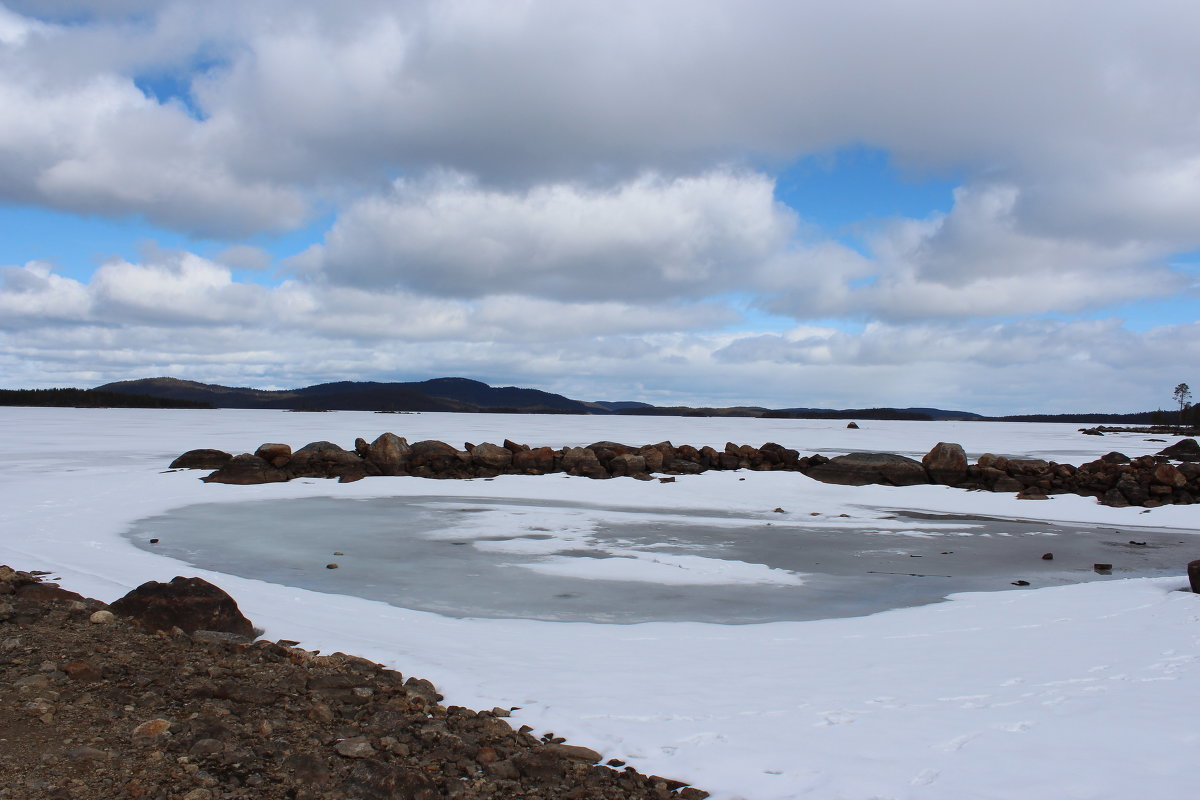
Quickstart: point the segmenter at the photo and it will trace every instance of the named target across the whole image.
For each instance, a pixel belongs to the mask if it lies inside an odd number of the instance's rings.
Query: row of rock
[[[1078,466],[1035,459],[1015,459],[985,453],[972,465],[960,444],[939,442],[921,461],[888,453],[855,453],[829,458],[820,455],[800,456],[799,451],[771,442],[758,447],[727,443],[723,450],[664,442],[637,447],[604,440],[585,447],[532,447],[507,440],[501,445],[465,443],[462,449],[434,439],[409,444],[406,439],[387,432],[370,443],[359,437],[353,452],[326,441],[311,443],[293,452],[288,444],[264,443],[252,454],[233,455],[219,450],[191,450],[177,458],[170,467],[216,470],[202,480],[234,484],[255,484],[286,481],[301,477],[336,478],[346,483],[370,476],[411,476],[446,479],[563,473],[592,478],[631,477],[649,480],[654,474],[684,475],[716,470],[796,471],[823,482],[851,485],[878,484],[896,486],[939,484],[967,489],[1011,493],[1033,500],[1064,492],[1096,497],[1103,505],[1155,507],[1166,504],[1192,504],[1200,499],[1200,445],[1187,438],[1155,455],[1131,459],[1117,452]]]
[[[325,656],[296,647],[296,642],[251,641],[251,625],[224,591],[197,578],[177,578],[169,583],[148,582],[109,606],[39,580],[38,576],[0,566],[0,732],[0,797],[4,800],[64,800],[68,798],[178,798],[182,800],[436,800],[528,800],[572,797],[578,800],[701,800],[708,795],[679,781],[642,774],[613,759],[601,766],[602,754],[548,733],[536,737],[528,726],[516,728],[505,719],[512,709],[474,710],[444,705],[433,684],[341,652]]]

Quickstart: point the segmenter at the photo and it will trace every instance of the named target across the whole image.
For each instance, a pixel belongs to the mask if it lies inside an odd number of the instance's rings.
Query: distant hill
[[[212,404],[143,394],[132,394],[90,389],[68,388],[53,388],[32,390],[0,390],[0,406],[50,407],[103,408],[213,408]]]
[[[1165,415],[1169,422],[1174,416],[1163,411],[1120,414],[1092,413],[1066,414],[1032,414],[990,417],[972,412],[925,407],[892,408],[888,407],[842,409],[799,407],[772,409],[756,406],[715,407],[659,406],[634,401],[578,401],[559,394],[514,386],[494,387],[480,381],[459,377],[446,377],[410,382],[339,381],[288,390],[269,390],[208,384],[167,377],[112,382],[89,392],[108,393],[118,399],[100,403],[95,393],[90,400],[59,403],[63,405],[134,405],[134,400],[121,401],[118,396],[141,396],[140,405],[167,401],[221,408],[335,410],[583,414],[647,416],[748,417],[780,419],[889,420],[940,421],[944,420],[1083,423],[1090,424],[1148,424]],[[42,390],[82,392],[86,390]]]
[[[595,409],[582,402],[539,390],[510,387],[495,388],[481,382],[462,378],[441,378],[418,382],[389,383],[344,381],[316,385],[293,390],[267,390],[206,384],[172,378],[152,378],[111,383],[97,388],[104,391],[127,394],[140,394],[179,400],[208,403],[216,407],[233,408],[477,412],[481,411],[527,413],[597,413]]]

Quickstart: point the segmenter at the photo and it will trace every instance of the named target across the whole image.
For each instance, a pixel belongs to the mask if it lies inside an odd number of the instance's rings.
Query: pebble
[[[154,738],[160,736],[168,731],[172,724],[167,720],[159,718],[149,720],[138,725],[133,732],[134,737]]]
[[[91,623],[98,624],[106,624],[110,623],[115,619],[115,615],[111,612],[107,610],[99,610],[90,615],[89,620]]]
[[[360,736],[340,741],[336,744],[334,749],[338,754],[348,758],[368,758],[376,752],[374,747],[370,743],[366,737]]]

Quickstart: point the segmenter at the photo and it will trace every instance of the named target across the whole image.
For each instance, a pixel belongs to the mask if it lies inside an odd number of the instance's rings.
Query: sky
[[[543,389],[585,400],[783,407],[931,406],[993,414],[1168,409],[1178,382],[1200,383],[1200,71],[1200,4],[1159,0],[1136,3],[917,0],[858,3],[685,0],[441,0],[437,2],[280,0],[0,0],[0,387],[43,388],[162,376],[268,389],[339,380],[417,380],[448,375]]]

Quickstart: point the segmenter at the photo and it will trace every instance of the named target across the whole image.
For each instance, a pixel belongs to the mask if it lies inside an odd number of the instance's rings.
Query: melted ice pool
[[[136,522],[127,534],[136,545],[204,569],[329,593],[352,595],[449,616],[617,623],[660,621],[747,623],[853,616],[938,601],[955,592],[1015,589],[1013,581],[1028,580],[1032,588],[1098,579],[1176,574],[1189,559],[1185,536],[1169,530],[1070,527],[1051,523],[932,515],[885,515],[873,521],[824,519],[819,526],[771,514],[752,516],[688,511],[424,496],[364,499],[315,498],[195,505]],[[1093,571],[1096,562],[1114,564],[1111,577]]]

